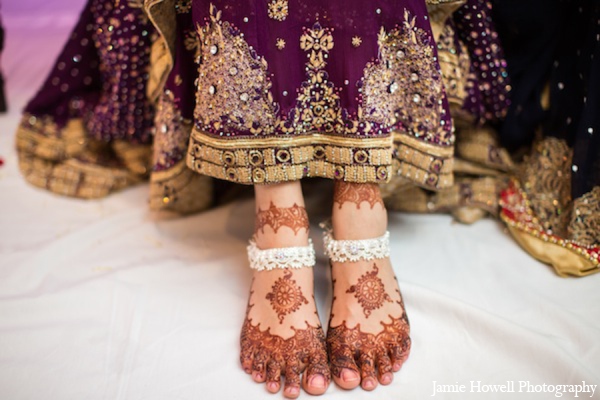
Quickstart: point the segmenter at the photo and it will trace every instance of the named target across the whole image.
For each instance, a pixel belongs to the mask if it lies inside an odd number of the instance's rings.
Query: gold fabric
[[[149,205],[151,210],[156,211],[166,210],[184,214],[196,212],[207,208],[213,204],[213,183],[211,178],[200,175],[187,168],[184,161],[182,161],[167,170],[152,173],[150,179]]]
[[[600,186],[576,199],[571,198],[571,169],[572,151],[564,140],[549,137],[536,144],[531,155],[524,161],[510,187],[503,192],[501,202],[502,211],[501,216],[510,228],[510,232],[523,247],[536,258],[553,266],[559,275],[570,275],[583,276],[600,270]]]
[[[16,133],[16,144],[20,170],[27,181],[34,185],[62,195],[84,198],[99,198],[142,181],[149,171],[150,153],[150,146],[133,146],[120,141],[111,145],[91,139],[86,134],[82,121],[77,119],[70,120],[63,129],[59,129],[51,118],[39,118],[29,115],[24,115]]]
[[[597,242],[595,246],[587,246],[577,241],[564,238],[544,229],[539,218],[533,212],[530,201],[518,181],[514,178],[510,187],[503,192],[501,200],[501,218],[507,225],[511,234],[523,248],[535,258],[552,266],[559,276],[585,276],[600,271],[600,248]],[[600,203],[600,191],[597,187],[593,193],[596,206]],[[597,221],[595,225],[589,226],[584,229],[598,229]],[[600,212],[597,207],[596,214]]]

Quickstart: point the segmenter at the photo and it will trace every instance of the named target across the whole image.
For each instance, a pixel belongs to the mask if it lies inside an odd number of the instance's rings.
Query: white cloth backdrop
[[[249,399],[282,398],[281,393],[270,398],[263,386],[257,385],[239,368],[238,340],[251,274],[246,265],[245,246],[252,227],[252,201],[243,200],[197,215],[174,219],[160,219],[147,211],[147,185],[142,185],[94,202],[59,197],[26,184],[19,175],[13,137],[21,108],[40,85],[75,21],[82,1],[10,1],[3,9],[7,40],[1,62],[7,81],[10,112],[0,117],[0,156],[6,161],[0,168],[0,399],[119,399]],[[434,397],[448,399],[551,399],[556,394],[518,392],[523,380],[533,385],[600,384],[600,274],[582,279],[557,277],[550,268],[531,259],[507,234],[500,223],[490,219],[468,226],[453,223],[449,216],[391,214],[392,256],[412,325],[413,350],[410,358],[392,384],[370,393],[359,390],[345,392],[332,385],[324,397],[330,399],[431,399],[434,384],[464,384],[466,393],[439,393]],[[327,319],[331,292],[325,258],[319,257],[316,273],[316,296],[324,324]],[[482,393],[471,387],[471,381],[481,381],[480,387],[514,382],[515,393]],[[320,193],[308,195],[309,212],[315,214],[314,223],[324,216],[326,202]],[[314,224],[311,236],[320,244],[320,232]],[[598,387],[592,397],[600,398]],[[571,392],[561,398],[575,398]],[[587,399],[591,392],[578,395]]]

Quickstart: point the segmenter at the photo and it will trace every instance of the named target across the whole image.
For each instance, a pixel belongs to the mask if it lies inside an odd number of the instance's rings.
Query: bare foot
[[[389,258],[385,257],[368,261],[364,260],[349,262],[332,262],[333,292],[333,302],[327,337],[327,343],[333,379],[343,389],[353,389],[360,384],[364,390],[372,390],[380,383],[386,385],[393,381],[393,372],[398,371],[410,353],[409,323],[405,312],[402,297]],[[333,226],[334,240],[360,240],[381,237],[386,231],[387,215],[376,184],[354,184],[337,182],[334,197]]]
[[[300,385],[308,394],[319,395],[326,391],[330,381],[330,375],[325,347],[325,339],[316,308],[313,291],[313,270],[308,266],[295,269],[279,268],[254,272],[246,316],[241,335],[241,362],[245,371],[251,375],[255,381],[261,383],[266,382],[267,390],[272,393],[279,392],[282,378],[284,379],[284,397],[295,398],[300,394]],[[269,249],[308,246],[308,220],[304,206],[296,203],[288,204],[281,200],[265,202],[266,196],[260,196],[257,189],[257,212],[255,236],[256,245],[262,250]]]

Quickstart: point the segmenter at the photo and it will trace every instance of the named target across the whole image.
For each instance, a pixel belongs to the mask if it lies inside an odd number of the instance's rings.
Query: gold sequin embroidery
[[[278,38],[276,41],[276,46],[279,50],[283,50],[285,48],[286,44],[285,40],[281,38]]]
[[[363,115],[368,115],[371,120],[388,126],[400,123],[403,129],[412,136],[435,144],[450,145],[455,140],[451,130],[445,127],[443,98],[444,94],[441,76],[435,61],[433,48],[428,42],[429,36],[425,31],[416,27],[416,19],[405,10],[403,26],[386,33],[383,27],[378,37],[380,56],[378,62],[369,64],[365,70],[363,93]]]
[[[279,21],[283,21],[287,18],[288,14],[288,0],[274,0],[269,3],[268,8],[268,16],[273,19]]]

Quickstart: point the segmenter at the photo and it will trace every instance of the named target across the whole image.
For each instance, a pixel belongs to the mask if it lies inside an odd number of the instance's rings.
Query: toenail
[[[258,380],[262,380],[262,374],[260,373],[256,373],[256,377]]]
[[[357,374],[353,371],[348,370],[344,370],[343,372],[342,370],[341,378],[346,382],[353,382],[358,380],[359,378]]]
[[[372,379],[368,379],[364,381],[363,386],[366,389],[372,389],[376,386],[375,385]]]
[[[316,387],[321,388],[325,387],[325,379],[322,375],[318,374],[313,376],[309,379],[309,385],[313,387]]]
[[[275,382],[269,382],[268,384],[268,388],[272,391],[277,391],[277,390],[279,386],[279,384]]]
[[[385,384],[389,384],[391,382],[392,378],[390,374],[388,373],[387,373],[382,376],[382,383]]]
[[[295,395],[299,393],[299,388],[295,386],[292,386],[287,389],[288,394]]]
[[[401,364],[399,363],[395,363],[393,368],[394,368],[395,371],[397,371],[401,368]]]

